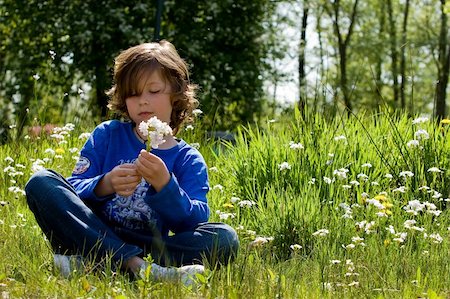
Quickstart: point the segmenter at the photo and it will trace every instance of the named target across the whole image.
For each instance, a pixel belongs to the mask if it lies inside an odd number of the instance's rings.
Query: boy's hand
[[[166,166],[164,162],[160,158],[155,155],[142,149],[136,161],[137,171],[146,181],[152,185],[154,189],[158,192],[170,181],[170,175]]]
[[[104,176],[105,184],[110,186],[112,189],[112,191],[121,196],[127,197],[133,194],[136,188],[140,183],[142,178],[137,171],[136,165],[127,163],[115,167],[108,173]]]

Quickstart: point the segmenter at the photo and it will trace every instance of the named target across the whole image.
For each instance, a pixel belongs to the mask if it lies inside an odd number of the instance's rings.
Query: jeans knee
[[[221,254],[219,254],[229,261],[231,261],[235,259],[237,255],[240,243],[239,242],[238,236],[235,230],[230,226],[226,224],[221,223],[219,228],[216,232],[218,233],[219,241],[218,247]],[[225,263],[228,261],[224,261]]]
[[[50,186],[51,179],[58,175],[52,170],[43,169],[38,171],[32,175],[28,181],[25,186],[25,191],[28,204],[30,204],[30,201],[35,201],[39,198],[43,198],[42,195],[46,193],[48,188],[52,189],[52,186]]]

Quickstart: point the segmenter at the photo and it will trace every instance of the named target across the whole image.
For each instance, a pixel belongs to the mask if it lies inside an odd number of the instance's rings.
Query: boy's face
[[[172,110],[172,106],[170,98],[171,88],[170,84],[166,83],[159,71],[153,71],[152,73],[142,78],[142,82],[140,82],[139,90],[143,90],[140,94],[132,95],[125,100],[128,113],[131,120],[138,124],[149,119],[155,115],[160,120],[170,124]]]

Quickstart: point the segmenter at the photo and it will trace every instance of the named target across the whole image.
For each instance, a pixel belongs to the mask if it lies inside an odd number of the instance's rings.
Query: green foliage
[[[216,129],[231,129],[242,123],[253,123],[262,115],[263,91],[263,72],[268,68],[263,60],[267,55],[269,42],[273,41],[264,26],[274,12],[275,5],[268,0],[250,1],[184,1],[165,1],[166,8],[165,21],[163,25],[163,37],[173,41],[180,50],[182,56],[187,58],[192,67],[192,80],[201,86],[200,96],[203,110],[206,115],[205,124]]]
[[[10,297],[54,297],[131,298],[150,296],[157,298],[217,297],[226,298],[321,298],[390,297],[399,298],[449,296],[449,278],[441,273],[448,273],[450,216],[447,208],[450,161],[448,154],[450,149],[448,124],[436,124],[432,120],[412,119],[404,115],[357,115],[346,118],[328,120],[319,115],[308,115],[304,120],[296,110],[296,118],[273,121],[259,127],[241,129],[234,144],[210,140],[198,124],[182,131],[180,136],[192,143],[197,142],[209,166],[211,221],[223,221],[238,230],[241,243],[240,253],[235,263],[215,270],[201,279],[199,289],[188,289],[176,284],[154,282],[149,279],[133,281],[126,274],[113,272],[110,267],[103,268],[89,262],[83,272],[78,272],[68,281],[53,272],[51,250],[26,205],[23,188],[31,173],[41,166],[56,169],[66,176],[70,174],[78,152],[85,140],[78,137],[90,127],[64,126],[64,140],[44,135],[37,139],[3,145],[0,150],[2,170],[0,176],[0,293]],[[417,199],[423,207],[415,214],[407,211],[408,203]],[[406,226],[406,220],[414,220],[413,229]],[[414,172],[414,176],[400,174],[406,171]],[[437,167],[441,172],[431,172],[432,167]],[[409,140],[419,140],[412,145]]]

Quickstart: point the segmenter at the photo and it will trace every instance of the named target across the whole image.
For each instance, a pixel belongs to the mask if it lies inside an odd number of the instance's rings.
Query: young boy
[[[187,284],[191,283],[192,274],[204,272],[203,261],[211,265],[225,264],[235,257],[239,244],[236,232],[229,226],[222,223],[207,223],[210,213],[206,196],[209,189],[206,164],[200,153],[184,141],[171,135],[164,136],[164,142],[156,149],[146,151],[146,138],[138,128],[140,123],[154,117],[169,124],[175,134],[198,105],[195,95],[196,86],[190,83],[186,63],[181,59],[173,45],[165,40],[158,43],[146,43],[125,50],[115,58],[114,85],[108,92],[110,99],[109,108],[130,121],[124,122],[113,120],[104,122],[96,127],[81,151],[80,156],[71,176],[66,180],[53,170],[46,170],[35,173],[30,179],[25,189],[29,206],[50,242],[55,253],[55,261],[66,275],[70,273],[70,255],[93,257],[98,260],[108,256],[125,270],[138,275],[146,267],[150,266],[153,279],[181,279]],[[150,253],[155,263],[150,265],[142,259]]]

